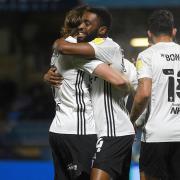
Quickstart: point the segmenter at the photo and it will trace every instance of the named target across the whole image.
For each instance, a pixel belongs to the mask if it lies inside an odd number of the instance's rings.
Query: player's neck
[[[159,35],[161,36],[154,37],[154,41],[155,43],[164,42],[172,42],[173,40],[171,36],[165,35]]]

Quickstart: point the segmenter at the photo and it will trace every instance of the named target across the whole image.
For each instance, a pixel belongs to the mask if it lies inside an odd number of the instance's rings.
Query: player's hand
[[[136,121],[133,125],[134,127],[135,133],[137,133],[138,128],[139,128],[136,123]]]
[[[46,74],[44,74],[43,78],[45,82],[46,82],[51,85],[57,87],[62,84],[63,78],[60,74],[56,72],[56,68],[54,67],[52,68],[50,68]]]

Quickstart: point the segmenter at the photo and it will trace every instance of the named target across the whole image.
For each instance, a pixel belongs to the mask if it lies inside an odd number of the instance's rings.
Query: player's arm
[[[145,110],[143,112],[135,122],[134,124],[135,128],[142,128],[145,124],[146,120],[147,108],[145,108]]]
[[[123,90],[125,93],[126,95],[131,89],[131,85],[128,79],[125,75],[125,74],[122,73],[108,65],[104,63],[103,63],[99,65],[98,65],[93,72],[94,75],[99,77],[99,78],[103,79],[108,82],[110,83],[117,88]]]
[[[51,68],[44,74],[43,79],[45,82],[51,85],[56,87],[62,84],[63,77],[58,73],[56,72],[56,68],[54,67],[52,68]]]
[[[72,43],[65,41],[65,39],[63,38],[59,38],[61,39],[57,39],[54,44],[53,47],[55,49],[62,54],[67,55],[75,55],[88,58],[94,58],[95,56],[95,52],[93,47],[88,43]]]
[[[150,78],[143,78],[139,79],[138,83],[138,87],[135,95],[133,104],[130,116],[132,122],[134,123],[143,112],[145,109],[147,105],[151,95],[152,81],[152,79]]]

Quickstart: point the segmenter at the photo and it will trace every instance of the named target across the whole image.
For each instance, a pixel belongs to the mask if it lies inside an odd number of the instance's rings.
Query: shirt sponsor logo
[[[103,138],[99,138],[96,144],[96,152],[100,152],[104,141],[103,142]]]
[[[170,114],[179,114],[180,112],[180,104],[174,104],[173,102],[170,112]]]
[[[177,53],[173,54],[161,54],[161,57],[164,58],[168,61],[180,61],[180,54],[175,54]]]

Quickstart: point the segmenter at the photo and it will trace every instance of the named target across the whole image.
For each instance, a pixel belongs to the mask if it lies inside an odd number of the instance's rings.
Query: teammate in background
[[[148,36],[154,45],[139,54],[136,65],[137,69],[139,82],[131,113],[131,119],[133,123],[140,115],[148,104],[147,111],[148,115],[146,125],[145,123],[142,139],[140,157],[140,163],[141,179],[150,180],[161,180],[159,179],[168,180],[180,180],[180,173],[179,169],[180,165],[180,116],[179,110],[180,104],[180,52],[180,46],[172,41],[176,34],[176,30],[174,27],[174,21],[172,13],[166,10],[157,10],[148,18]]]
[[[56,114],[50,128],[49,138],[52,150],[53,157],[55,166],[55,179],[64,180],[84,179],[83,180],[89,179],[88,174],[90,170],[91,160],[94,153],[95,147],[96,138],[94,125],[92,108],[91,101],[89,95],[89,88],[88,84],[90,79],[88,74],[81,70],[75,68],[76,63],[73,62],[73,57],[60,55],[58,52],[54,51],[51,61],[51,65],[57,68],[51,68],[48,72],[44,77],[45,81],[50,81],[54,83],[59,80],[62,79],[56,76],[52,77],[51,75],[57,70],[57,72],[61,72],[63,76],[63,80],[60,84],[56,84],[54,91],[55,98],[56,104]],[[66,37],[66,41],[69,41],[74,43],[77,41],[72,36],[76,36],[76,29],[81,19],[83,8],[79,8],[69,12],[66,18],[64,28],[64,36]],[[127,82],[121,78],[120,73],[114,72],[111,69],[108,65],[105,64],[100,66],[106,68],[107,74],[111,77],[107,77],[107,80],[113,79],[114,85],[123,85]],[[86,63],[80,63],[83,65],[78,65],[78,67],[83,69],[85,65],[86,66],[91,66],[92,69],[98,65],[103,63],[99,61],[93,61],[93,65],[87,61]],[[98,70],[97,74],[102,71],[97,66],[96,70]],[[82,62],[78,60],[78,63]],[[101,77],[104,77],[102,73]]]
[[[98,138],[92,171],[91,174],[91,180],[109,180],[112,178],[113,180],[120,179],[124,180],[129,179],[129,172],[131,157],[131,150],[134,137],[134,130],[133,126],[130,121],[127,111],[124,104],[124,96],[120,93],[118,89],[114,88],[107,82],[99,78],[95,77],[92,80],[92,90],[91,94],[95,121]],[[110,29],[111,19],[109,13],[102,9],[94,8],[90,8],[85,11],[83,15],[83,19],[82,23],[79,28],[79,33],[78,37],[79,41],[84,42],[90,42],[88,43],[79,43],[75,44],[66,42],[62,39],[56,41],[54,47],[61,53],[67,55],[72,55],[79,56],[87,58],[95,58],[100,60],[110,65],[117,70],[122,71],[122,55],[123,54],[119,55],[120,47],[111,39],[107,37],[108,33]],[[96,68],[93,72],[91,69],[91,65],[85,69],[90,72],[96,74]],[[101,70],[103,71],[103,65]],[[106,71],[103,73],[106,74]]]

